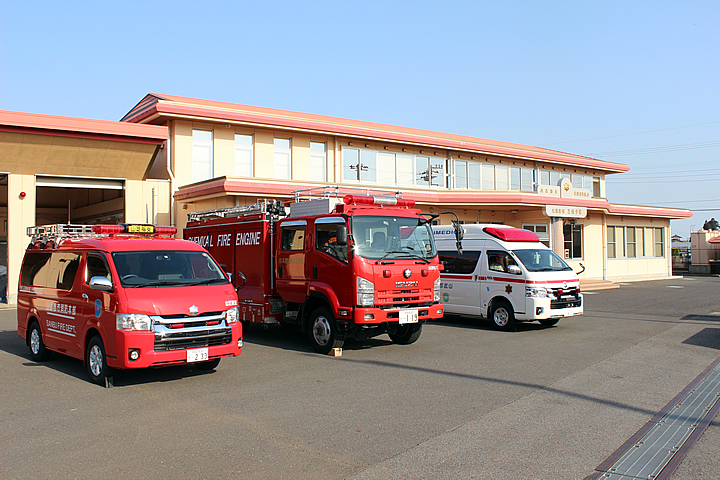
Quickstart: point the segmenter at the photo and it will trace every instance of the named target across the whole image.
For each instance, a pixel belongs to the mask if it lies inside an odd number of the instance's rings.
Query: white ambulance
[[[462,225],[461,242],[457,239],[455,226],[432,226],[441,263],[445,267],[441,273],[440,296],[447,313],[489,318],[497,328],[509,330],[514,327],[516,321],[537,321],[546,326],[554,325],[563,317],[583,314],[583,305],[578,276],[558,255],[541,243],[533,232],[504,225],[488,224]]]

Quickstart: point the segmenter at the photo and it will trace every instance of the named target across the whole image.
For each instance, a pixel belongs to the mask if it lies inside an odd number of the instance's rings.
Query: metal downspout
[[[172,147],[171,149],[173,135],[171,134],[174,129],[174,124],[172,120],[168,126],[168,136],[166,156],[166,167],[168,174],[170,178],[170,226],[176,226],[175,215],[175,203],[174,199],[175,185],[175,178],[172,171],[171,160]]]

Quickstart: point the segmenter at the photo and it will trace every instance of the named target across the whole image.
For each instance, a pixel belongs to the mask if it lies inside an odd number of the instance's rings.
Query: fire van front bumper
[[[439,319],[443,317],[444,313],[444,308],[442,304],[438,303],[436,304],[415,307],[393,308],[355,308],[352,314],[352,320],[357,324],[375,324],[391,322],[410,323],[424,323],[429,320]],[[339,319],[344,318],[340,315]]]
[[[242,338],[242,325],[239,321],[229,325],[222,325],[217,328],[201,330],[180,329],[167,331],[116,331],[116,346],[114,359],[108,351],[108,365],[114,368],[125,369],[155,367],[207,361],[223,357],[240,355],[243,343]]]

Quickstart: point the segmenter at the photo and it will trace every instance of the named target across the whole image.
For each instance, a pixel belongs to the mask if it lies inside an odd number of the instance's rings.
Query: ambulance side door
[[[481,297],[484,314],[487,314],[487,307],[492,299],[498,297],[502,297],[510,301],[514,311],[518,313],[524,313],[525,305],[525,280],[522,274],[511,273],[510,265],[518,266],[511,254],[504,250],[489,247],[486,252],[482,265],[483,272],[482,277]]]
[[[463,248],[461,255],[455,250],[439,250],[439,261],[445,266],[441,275],[440,292],[441,301],[445,306],[447,313],[453,313],[480,316],[481,312],[480,305],[480,281],[476,274],[477,266],[482,255],[480,248],[476,247]]]

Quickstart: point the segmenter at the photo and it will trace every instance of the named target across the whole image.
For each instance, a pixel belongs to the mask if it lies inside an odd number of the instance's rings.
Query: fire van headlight
[[[239,312],[238,307],[233,307],[225,312],[225,316],[226,322],[227,324],[236,323],[238,320],[239,316]]]
[[[544,287],[530,286],[526,286],[526,297],[533,297],[546,298],[544,297],[554,298],[550,290]]]
[[[440,299],[440,290],[441,280],[439,276],[435,281],[434,284],[434,301],[439,303]]]
[[[149,316],[142,314],[122,314],[118,313],[116,316],[116,326],[117,330],[129,331],[136,330],[151,330],[152,326],[152,321]]]
[[[357,277],[357,299],[358,305],[365,306],[370,306],[374,305],[374,284],[371,282],[361,277]]]

